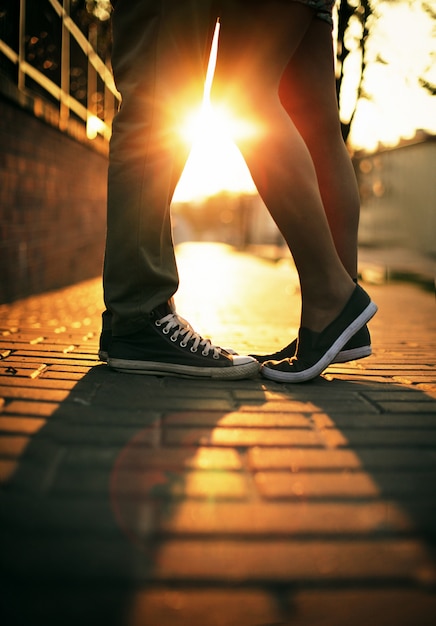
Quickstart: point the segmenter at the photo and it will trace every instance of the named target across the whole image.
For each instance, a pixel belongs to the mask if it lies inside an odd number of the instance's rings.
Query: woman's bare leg
[[[314,19],[284,72],[280,85],[279,94],[284,107],[296,126],[310,152],[316,170],[321,196],[337,251],[342,262],[352,278],[357,278],[357,236],[360,207],[360,200],[354,170],[341,134],[336,96],[332,39],[328,26],[320,20]]]

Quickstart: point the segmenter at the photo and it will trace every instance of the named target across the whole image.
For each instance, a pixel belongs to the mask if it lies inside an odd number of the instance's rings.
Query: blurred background
[[[0,302],[7,302],[97,276],[101,272],[105,231],[107,155],[113,117],[120,100],[111,75],[111,63],[110,0],[0,0]],[[334,37],[337,61],[337,90],[344,139],[352,156],[360,188],[362,203],[360,245],[367,259],[382,249],[404,259],[411,256],[432,264],[436,257],[436,0],[341,0],[336,7]],[[221,242],[277,260],[288,254],[280,235],[258,195],[247,168],[232,138],[243,129],[244,120],[232,118],[231,112],[224,118],[209,108],[193,114],[180,131],[194,145],[173,200],[174,242],[201,241]]]

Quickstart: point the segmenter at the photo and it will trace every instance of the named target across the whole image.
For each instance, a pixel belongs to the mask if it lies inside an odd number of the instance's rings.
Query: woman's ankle
[[[315,298],[307,297],[303,295],[302,302],[301,325],[315,332],[320,332],[326,328],[341,312],[350,298],[356,286],[355,282],[350,279],[345,282],[335,286],[330,289],[321,288]]]

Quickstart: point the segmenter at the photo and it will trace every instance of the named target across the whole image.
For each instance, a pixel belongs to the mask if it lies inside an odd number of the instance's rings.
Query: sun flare
[[[255,132],[255,128],[247,122],[237,119],[228,111],[214,109],[210,104],[206,102],[201,109],[190,116],[180,130],[183,139],[192,144],[191,152],[174,196],[174,200],[181,202],[200,199],[224,191],[232,193],[256,193],[256,189],[248,169],[242,156],[236,145],[235,140],[246,138]]]
[[[183,202],[202,199],[223,191],[234,193],[255,194],[256,189],[246,164],[235,142],[248,138],[257,132],[255,125],[246,120],[238,119],[231,111],[221,108],[213,107],[210,101],[210,93],[217,56],[220,23],[217,23],[213,40],[207,72],[202,106],[187,117],[179,130],[180,135],[185,142],[192,146],[189,157],[174,195],[174,201]]]
[[[349,139],[351,149],[373,151],[381,144],[394,147],[403,139],[412,138],[421,129],[431,134],[436,132],[435,97],[421,86],[420,79],[431,85],[435,83],[435,65],[429,61],[434,58],[434,26],[432,18],[422,7],[422,2],[410,3],[403,0],[395,3],[383,1],[377,7],[377,19],[372,20],[367,45],[367,53],[364,86],[365,97],[360,97],[356,104],[356,92],[361,60],[358,54],[349,54],[344,94],[341,104],[341,112],[344,120],[348,120],[354,112],[354,118]],[[221,192],[255,194],[256,189],[248,169],[237,146],[238,142],[261,130],[249,121],[237,118],[236,112],[212,107],[209,96],[212,83],[218,46],[219,28],[217,23],[206,77],[203,106],[186,119],[179,131],[181,136],[192,148],[182,176],[174,196],[176,202],[198,201]],[[412,45],[403,46],[406,40]]]

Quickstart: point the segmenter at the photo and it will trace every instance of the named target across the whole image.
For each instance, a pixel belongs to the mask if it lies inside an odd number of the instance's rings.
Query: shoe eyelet
[[[172,342],[176,342],[178,340],[178,336],[174,335],[173,334],[170,338],[170,339]]]
[[[220,356],[219,358],[219,355],[215,355],[214,353],[213,358],[213,359],[218,360],[219,360]]]
[[[203,350],[201,354],[203,355],[201,356],[207,357],[209,354],[210,353]]]
[[[164,328],[162,332],[164,333],[162,334],[168,335],[170,331],[169,330],[168,328]]]
[[[162,325],[160,321],[161,320],[156,320],[155,322],[155,326],[158,327],[160,327]]]
[[[190,350],[192,353],[196,353],[197,351],[197,347],[196,349],[193,345],[190,349]]]
[[[182,341],[180,344],[180,347],[185,348],[187,347],[187,343]]]

